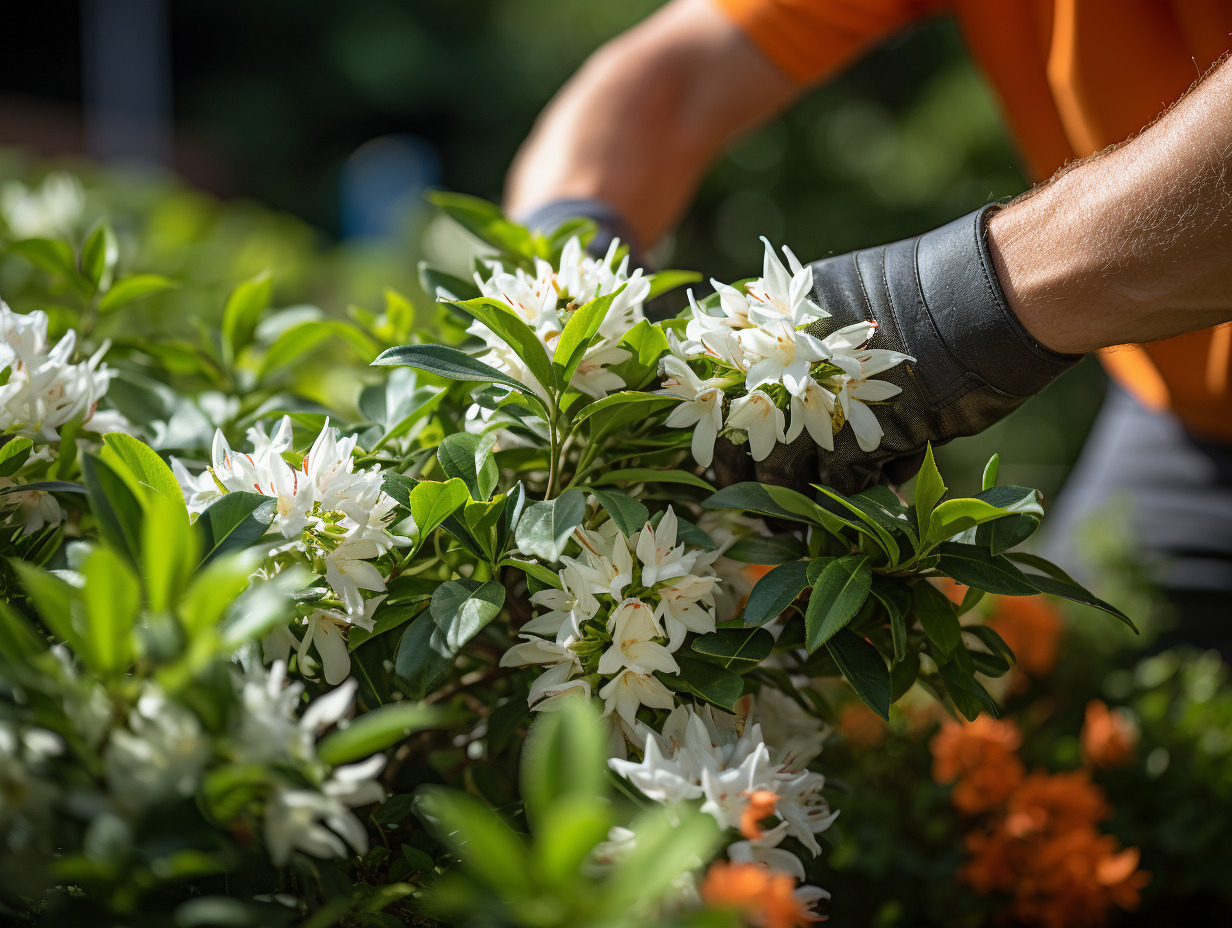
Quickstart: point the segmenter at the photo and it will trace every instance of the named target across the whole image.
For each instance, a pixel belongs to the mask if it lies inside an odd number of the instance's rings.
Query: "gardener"
[[[838,323],[876,318],[875,345],[903,350],[917,359],[910,372],[882,375],[905,388],[901,398],[878,412],[887,434],[874,455],[861,453],[847,431],[821,459],[808,436],[759,465],[755,477],[790,484],[819,478],[847,490],[913,473],[924,444],[978,432],[1005,415],[1088,352],[1121,346],[1100,356],[1115,383],[1052,526],[1063,546],[1081,517],[1123,496],[1131,499],[1141,555],[1165,563],[1164,581],[1183,614],[1188,638],[1227,646],[1225,623],[1232,572],[1232,327],[1211,328],[1232,317],[1232,62],[1212,66],[1232,45],[1232,3],[1153,0],[862,0],[672,0],[656,14],[596,52],[549,106],[512,166],[507,187],[507,209],[543,227],[582,214],[637,246],[651,245],[682,214],[703,172],[735,135],[769,118],[879,40],[926,14],[949,8],[957,17],[974,57],[995,87],[1030,172],[1039,180],[1065,165],[1051,180],[1001,210],[995,204],[916,239],[814,263],[816,296]],[[1059,552],[1061,563],[1074,563],[1076,552]],[[752,478],[735,470],[724,479]]]

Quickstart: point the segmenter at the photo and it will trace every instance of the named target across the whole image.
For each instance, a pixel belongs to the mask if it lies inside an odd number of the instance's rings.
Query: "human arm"
[[[676,222],[692,197],[701,176],[731,138],[774,115],[797,97],[804,88],[783,74],[708,0],[672,0],[654,15],[598,49],[549,104],[515,158],[506,183],[505,208],[511,215],[523,217],[545,204],[563,200],[598,200],[626,220],[638,245],[648,247]]]
[[[833,451],[822,451],[803,438],[781,447],[756,467],[756,478],[803,488],[818,479],[851,493],[877,481],[898,482],[913,473],[927,442],[939,443],[981,431],[1013,410],[1088,351],[1111,345],[1154,340],[1232,320],[1232,156],[1232,65],[1225,62],[1152,126],[1118,148],[1078,163],[1004,209],[992,206],[920,237],[815,262],[812,267],[816,300],[833,315],[819,324],[817,334],[860,320],[875,320],[879,325],[869,347],[900,351],[914,360],[879,376],[902,391],[871,406],[883,435],[859,443],[848,428],[836,435]],[[754,477],[747,454],[727,455],[734,465],[719,478],[724,482]]]
[[[1232,60],[1225,60],[1154,124],[1126,143],[1075,165],[992,217],[988,227],[990,248],[1008,302],[1025,327],[1040,343],[1061,352],[1079,353],[1124,343],[1141,343],[1205,328],[1232,320]]]

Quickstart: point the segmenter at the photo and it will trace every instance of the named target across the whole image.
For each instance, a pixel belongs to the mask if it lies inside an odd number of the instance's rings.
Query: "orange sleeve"
[[[914,21],[947,6],[946,0],[715,0],[718,7],[755,45],[790,78],[802,85],[810,85],[838,69],[874,44]]]

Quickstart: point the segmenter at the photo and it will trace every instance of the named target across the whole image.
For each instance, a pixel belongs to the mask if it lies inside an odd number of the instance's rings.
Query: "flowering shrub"
[[[757,482],[716,487],[707,465],[720,434],[760,460],[777,443],[808,433],[823,449],[849,423],[863,448],[878,444],[876,403],[893,400],[874,374],[910,359],[878,348],[872,323],[814,336],[827,311],[811,300],[807,270],[768,251],[763,276],[660,323],[647,318],[645,303],[693,277],[631,269],[618,244],[600,259],[585,253],[590,227],[571,222],[548,237],[516,226],[480,200],[439,194],[437,204],[486,244],[471,281],[426,268],[422,284],[439,299],[435,324],[395,293],[381,315],[356,311],[349,322],[274,306],[274,280],[262,274],[236,286],[195,341],[179,334],[93,345],[94,327],[147,298],[176,299],[171,279],[125,272],[122,242],[104,222],[80,242],[28,237],[9,243],[7,260],[31,263],[65,299],[73,324],[49,350],[52,317],[0,308],[9,356],[1,465],[6,563],[0,644],[0,835],[6,914],[70,923],[173,911],[177,924],[406,923],[424,916],[489,924],[807,924],[831,890],[810,882],[834,815],[819,765],[828,712],[814,681],[840,679],[880,718],[917,683],[967,719],[997,707],[984,682],[1009,672],[1014,654],[974,608],[983,594],[1061,596],[1128,620],[1043,559],[1017,551],[1043,515],[1035,490],[998,484],[994,459],[974,497],[950,495],[929,453],[909,503],[887,486],[848,497],[816,484],[811,495]],[[332,405],[292,370],[328,343],[344,343],[378,368],[349,370],[353,395]],[[955,604],[933,582],[942,577],[969,587]]]

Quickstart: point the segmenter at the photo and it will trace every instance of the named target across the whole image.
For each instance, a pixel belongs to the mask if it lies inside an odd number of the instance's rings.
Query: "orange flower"
[[[961,604],[969,588],[969,587],[956,581],[949,577],[944,577],[939,580],[937,584],[940,590],[956,605]]]
[[[998,632],[1015,655],[1018,669],[1037,677],[1047,675],[1055,665],[1059,639],[1063,628],[1063,622],[1059,613],[1044,597],[1002,597],[997,600],[995,611],[986,624]]]
[[[843,706],[836,721],[836,726],[850,743],[859,747],[873,747],[883,743],[887,733],[886,723],[870,709],[861,702],[850,702]]]
[[[773,871],[758,864],[716,862],[709,869],[700,890],[703,901],[710,908],[738,910],[746,922],[759,928],[802,928],[823,919],[795,896],[796,879],[790,875]]]
[[[971,722],[947,722],[931,742],[934,781],[941,783],[957,781],[950,799],[959,810],[969,813],[988,812],[1003,803],[1025,776],[1025,768],[1015,752],[1021,743],[1021,735],[1014,723],[1008,720],[996,720],[982,714]]]
[[[1015,837],[1023,837],[1033,834],[1056,835],[1077,828],[1092,826],[1109,816],[1111,811],[1100,788],[1091,781],[1086,769],[1052,774],[1038,771],[1028,776],[1013,792],[1008,799],[1005,822],[1007,831]]]
[[[759,839],[765,834],[761,822],[774,813],[779,796],[770,790],[755,790],[749,796],[749,802],[741,814],[740,830],[743,836],[752,842]]]
[[[1122,713],[1110,710],[1102,700],[1095,699],[1087,703],[1081,737],[1083,756],[1087,763],[1104,768],[1121,766],[1131,761],[1138,739],[1138,730],[1132,721]]]

